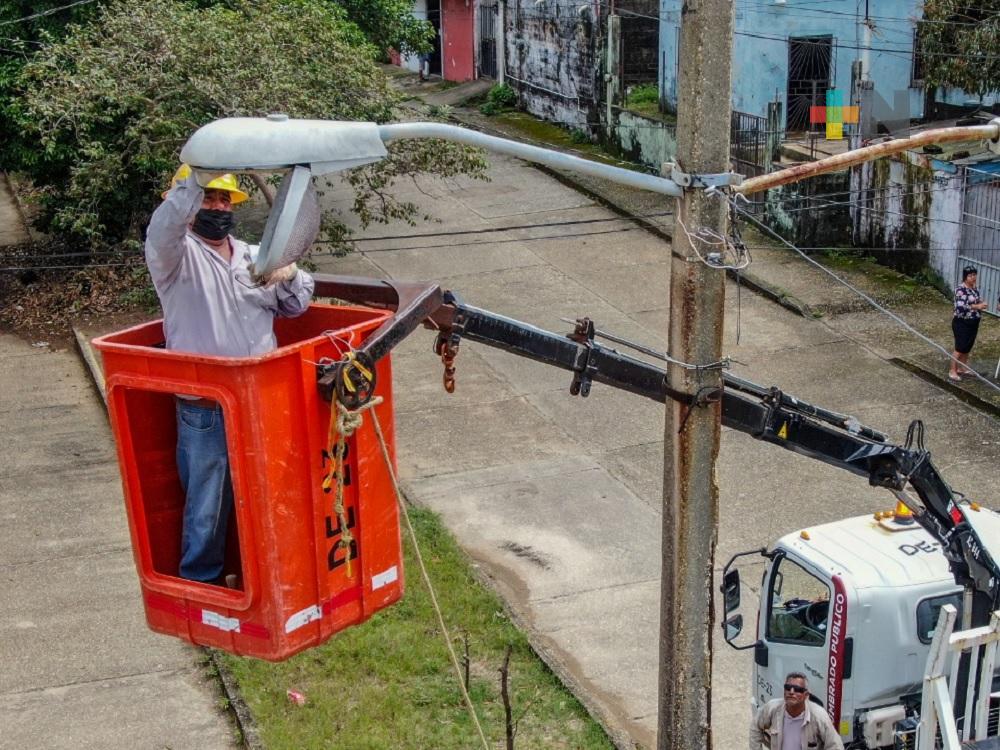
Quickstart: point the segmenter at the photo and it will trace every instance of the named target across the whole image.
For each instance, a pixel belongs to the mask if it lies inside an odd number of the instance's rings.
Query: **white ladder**
[[[916,744],[917,750],[935,750],[937,733],[940,727],[941,747],[945,750],[961,750],[961,742],[979,741],[988,738],[988,723],[993,675],[997,662],[997,653],[1000,642],[1000,611],[994,612],[989,625],[963,631],[953,632],[958,610],[952,605],[943,605],[933,638],[924,677],[920,721]],[[962,717],[975,717],[974,722],[964,721],[960,732],[957,726],[952,698],[956,691],[959,673],[959,664],[963,653],[969,653],[969,666]]]

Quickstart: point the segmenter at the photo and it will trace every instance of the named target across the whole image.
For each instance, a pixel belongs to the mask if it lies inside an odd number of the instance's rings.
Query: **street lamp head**
[[[181,151],[181,160],[196,169],[208,172],[272,172],[290,169],[297,165],[308,166],[314,176],[348,169],[381,160],[387,155],[377,123],[292,119],[283,114],[272,114],[265,118],[228,118],[217,120],[198,129],[189,139]]]

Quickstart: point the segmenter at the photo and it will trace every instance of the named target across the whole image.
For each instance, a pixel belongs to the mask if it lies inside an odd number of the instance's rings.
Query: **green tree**
[[[370,42],[378,48],[380,54],[384,56],[389,49],[394,49],[404,54],[418,54],[430,51],[434,35],[433,27],[426,21],[417,19],[412,15],[414,0],[335,0],[346,12],[349,19],[358,25]]]
[[[62,37],[69,23],[85,21],[95,16],[99,6],[95,0],[41,0],[5,0],[0,3],[0,168],[9,168],[33,157],[32,144],[24,139],[17,121],[18,99],[15,84],[25,63],[44,42]]]
[[[18,83],[21,96],[16,117],[26,137],[35,143],[32,158],[22,164],[43,194],[43,220],[50,231],[95,248],[138,236],[177,162],[179,149],[195,129],[216,118],[230,116],[261,116],[277,110],[302,118],[383,121],[392,119],[397,99],[375,61],[377,52],[340,7],[321,0],[242,0],[202,7],[170,0],[131,0],[107,3],[92,22],[70,28],[63,39],[44,44],[22,70]],[[394,201],[386,191],[398,177],[424,173],[448,176],[463,173],[482,175],[486,164],[478,151],[439,142],[402,142],[383,163],[359,169],[348,178],[357,191],[353,208],[364,224],[398,218],[414,220],[415,206]],[[346,236],[343,223],[335,216],[326,219],[332,237]]]
[[[924,4],[924,20],[920,23],[918,36],[923,76],[926,85],[933,88],[941,86],[958,88],[981,97],[991,93],[1000,92],[1000,0],[927,0]]]

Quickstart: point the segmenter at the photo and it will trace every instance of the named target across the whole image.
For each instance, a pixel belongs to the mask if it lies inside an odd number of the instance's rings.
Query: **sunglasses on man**
[[[807,692],[807,688],[801,686],[790,684],[785,684],[783,687],[786,692],[789,691],[799,694]]]

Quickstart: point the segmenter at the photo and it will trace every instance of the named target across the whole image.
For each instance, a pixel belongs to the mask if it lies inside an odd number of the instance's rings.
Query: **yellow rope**
[[[330,464],[330,468],[322,484],[324,491],[328,491],[335,480],[336,490],[334,508],[340,526],[341,536],[336,547],[346,549],[346,576],[353,579],[353,572],[351,560],[351,545],[354,541],[353,534],[348,527],[344,502],[344,459],[346,452],[346,442],[363,423],[362,412],[375,406],[382,401],[381,397],[377,397],[354,411],[349,410],[335,399],[331,406],[331,416],[328,434],[328,445],[333,445],[336,432],[336,444],[333,448],[334,455]]]
[[[428,591],[459,685],[466,706],[480,737],[484,750],[491,750],[465,685],[463,676],[456,653],[453,648],[450,635],[444,620],[433,586],[422,557],[417,539],[388,451],[377,413],[372,411],[373,422],[384,460],[394,487],[397,501],[406,524],[423,580]],[[376,401],[381,402],[381,397],[370,402],[367,406],[374,406]]]
[[[359,371],[366,380],[370,383],[373,378],[373,372],[357,361],[355,351],[351,350],[344,353],[343,358],[345,365],[341,370],[341,377],[345,387],[351,394],[356,393],[356,388],[350,377],[350,370],[354,369]]]

